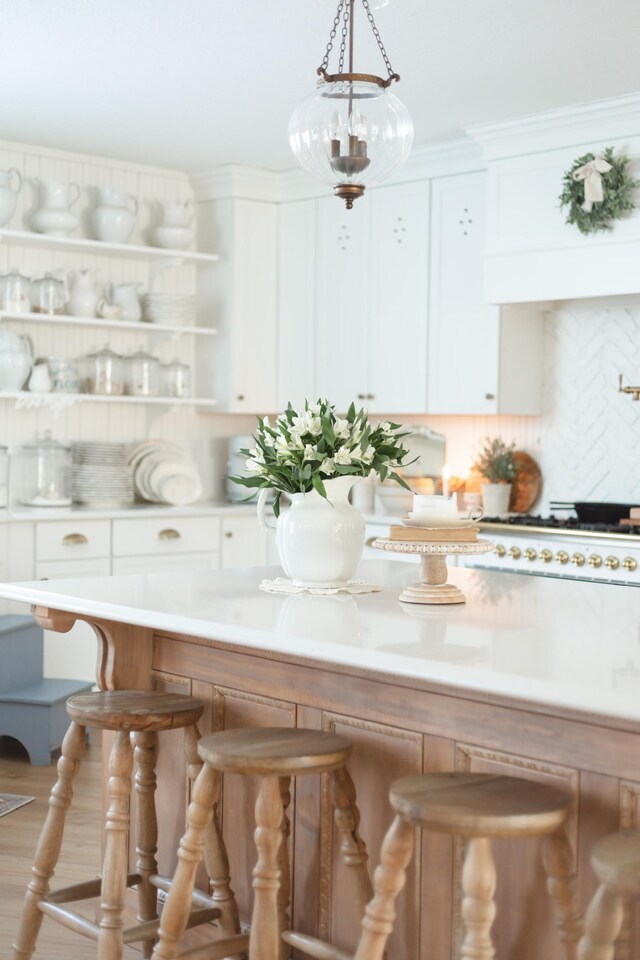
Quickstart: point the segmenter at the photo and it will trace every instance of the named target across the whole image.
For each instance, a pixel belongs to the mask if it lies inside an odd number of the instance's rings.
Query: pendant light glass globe
[[[404,104],[386,88],[375,82],[345,79],[329,83],[321,81],[316,91],[295,107],[289,123],[289,138],[292,151],[297,161],[305,170],[333,185],[336,195],[345,199],[348,208],[369,187],[387,178],[407,160],[413,141],[413,122]]]

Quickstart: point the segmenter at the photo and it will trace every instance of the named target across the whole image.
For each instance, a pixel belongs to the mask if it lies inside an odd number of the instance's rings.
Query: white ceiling
[[[287,117],[296,102],[311,91],[338,0],[63,0],[2,0],[3,41],[0,62],[0,135],[4,138],[182,168],[204,171],[222,163],[237,162],[279,169],[293,166],[287,143]],[[414,116],[417,144],[458,136],[465,125],[639,91],[640,4],[634,0],[395,0],[375,14],[393,65],[403,78],[396,89]],[[382,68],[360,11],[356,67],[368,71]]]

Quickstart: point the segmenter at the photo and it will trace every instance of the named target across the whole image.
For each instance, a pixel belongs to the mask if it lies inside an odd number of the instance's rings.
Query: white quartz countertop
[[[397,597],[403,586],[417,579],[417,564],[377,560],[363,562],[358,574],[385,587],[380,593],[357,596],[274,595],[258,590],[261,579],[281,573],[277,568],[244,568],[216,571],[196,569],[138,575],[0,584],[0,597],[77,613],[86,617],[119,621],[268,651],[426,681],[432,683],[630,721],[640,721],[640,590],[634,587],[458,568],[450,570],[450,580],[462,586],[469,602],[460,606],[425,606],[400,604]]]

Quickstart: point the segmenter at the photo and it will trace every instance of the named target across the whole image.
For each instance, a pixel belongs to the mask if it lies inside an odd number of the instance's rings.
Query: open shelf
[[[198,252],[190,250],[181,250],[130,244],[111,243],[82,238],[52,236],[35,232],[6,229],[0,229],[0,242],[8,242],[26,246],[90,253],[94,255],[108,255],[133,258],[143,260],[179,259],[186,263],[213,263],[219,260],[219,255]]]
[[[82,393],[73,393],[69,394],[53,392],[49,393],[35,393],[28,391],[6,391],[0,393],[0,400],[16,401],[16,408],[28,409],[48,407],[61,409],[78,403],[95,403],[160,405],[173,406],[190,406],[210,408],[217,406],[217,401],[212,398],[176,398],[160,396],[146,397],[125,395],[119,396],[110,396]]]
[[[40,313],[15,313],[8,311],[0,311],[0,320],[19,321],[34,323],[74,326],[106,328],[132,330],[139,332],[158,335],[169,334],[215,336],[218,330],[192,325],[187,326],[175,324],[158,324],[142,321],[136,322],[64,315],[52,315]]]

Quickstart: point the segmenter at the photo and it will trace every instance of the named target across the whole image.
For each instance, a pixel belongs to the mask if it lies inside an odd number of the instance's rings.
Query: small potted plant
[[[484,513],[488,516],[498,516],[508,513],[511,494],[512,484],[517,475],[517,468],[514,454],[515,442],[508,447],[500,437],[491,438],[487,437],[478,457],[474,464],[474,469],[486,480],[481,485]]]
[[[268,493],[275,491],[273,509],[276,519],[276,540],[284,572],[300,586],[341,586],[352,578],[361,556],[364,542],[364,520],[359,511],[348,503],[349,490],[358,479],[376,473],[382,482],[387,478],[407,486],[395,470],[403,465],[408,452],[400,442],[405,435],[399,426],[388,421],[371,424],[365,409],[357,411],[352,403],[344,419],[327,400],[319,400],[296,411],[291,405],[271,424],[268,417],[259,418],[254,448],[241,451],[247,458],[248,476],[229,477],[233,482],[252,489],[259,489],[258,514],[263,527],[268,526],[265,510]],[[291,501],[291,508],[280,514],[280,501],[283,494]]]

